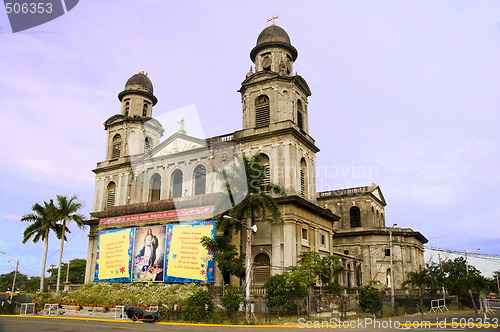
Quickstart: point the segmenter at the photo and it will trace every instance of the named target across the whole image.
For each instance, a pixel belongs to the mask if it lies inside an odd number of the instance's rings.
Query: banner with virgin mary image
[[[132,281],[137,281],[148,282],[152,281],[163,282],[164,278],[165,241],[166,227],[164,226],[147,226],[149,227],[136,228],[132,257],[133,264],[132,267]]]

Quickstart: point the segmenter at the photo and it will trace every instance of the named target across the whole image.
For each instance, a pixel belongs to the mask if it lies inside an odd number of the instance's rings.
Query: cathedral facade
[[[93,208],[91,215],[86,277],[86,282],[94,281],[99,231],[207,220],[214,219],[214,207],[224,198],[221,192],[222,184],[216,173],[240,153],[250,156],[260,153],[269,181],[280,185],[287,190],[287,196],[276,198],[282,214],[283,224],[257,223],[258,230],[253,236],[250,256],[253,262],[252,285],[261,287],[269,275],[281,273],[285,267],[296,265],[298,253],[305,250],[313,250],[323,256],[335,254],[341,257],[345,265],[345,271],[339,280],[342,286],[349,288],[362,287],[368,280],[379,280],[384,286],[399,288],[408,273],[424,266],[423,244],[428,241],[421,233],[405,228],[387,227],[385,217],[386,202],[378,185],[322,192],[316,192],[316,153],[320,152],[309,132],[308,115],[308,102],[311,92],[305,79],[294,73],[293,69],[298,53],[285,30],[273,24],[261,32],[250,54],[255,70],[248,72],[239,89],[242,103],[242,130],[206,139],[189,136],[184,129],[184,119],[179,119],[180,130],[164,140],[162,124],[153,117],[153,108],[158,101],[153,92],[153,85],[147,75],[141,72],[132,76],[118,96],[121,104],[120,112],[105,121],[104,126],[107,133],[107,148],[105,160],[97,164]],[[225,280],[216,269],[214,284],[219,286],[226,281],[238,286],[238,280]],[[233,234],[233,243],[245,254],[244,239]]]

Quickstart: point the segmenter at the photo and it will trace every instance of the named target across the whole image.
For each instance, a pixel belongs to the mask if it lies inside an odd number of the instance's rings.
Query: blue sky
[[[110,0],[106,1],[82,1],[70,12],[55,20],[23,32],[12,34],[4,8],[0,9],[0,114],[2,150],[1,159],[0,220],[4,234],[0,239],[0,251],[6,252],[0,261],[0,273],[6,273],[15,267],[5,259],[21,259],[20,272],[39,276],[42,244],[21,244],[23,230],[28,225],[19,222],[19,217],[29,212],[32,204],[53,198],[58,194],[77,195],[86,204],[82,212],[87,216],[92,208],[94,177],[91,171],[104,158],[106,137],[102,123],[121,109],[117,96],[130,76],[142,70],[148,72],[159,101],[152,111],[155,117],[189,105],[195,105],[203,132],[208,138],[241,129],[241,107],[238,89],[251,65],[249,54],[272,12],[280,16],[276,23],[286,30],[299,53],[293,69],[306,79],[312,91],[308,106],[310,133],[321,150],[317,155],[317,190],[325,190],[379,184],[387,201],[386,216],[388,226],[394,223],[420,231],[430,240],[430,246],[460,251],[480,247],[483,254],[500,255],[500,211],[498,188],[500,184],[499,142],[500,100],[498,91],[500,67],[500,3],[493,1],[310,1],[255,1],[237,4],[233,1],[154,1]],[[63,259],[86,258],[88,230],[73,229]],[[470,259],[489,276],[489,272],[500,269],[499,259]],[[56,264],[58,244],[55,237],[51,237],[48,264]]]

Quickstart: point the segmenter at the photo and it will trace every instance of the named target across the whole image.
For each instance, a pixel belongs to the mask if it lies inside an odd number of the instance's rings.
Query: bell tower
[[[251,154],[259,152],[266,156],[263,160],[269,161],[270,181],[277,183],[285,187],[290,195],[297,194],[309,200],[316,200],[315,181],[315,153],[319,151],[313,139],[309,136],[308,115],[308,97],[312,95],[306,81],[299,75],[294,75],[293,68],[299,53],[292,44],[286,31],[277,25],[273,24],[265,28],[259,35],[255,46],[250,53],[250,58],[254,64],[255,72],[251,69],[242,83],[240,89],[243,112],[243,129],[235,135],[242,144],[242,149]]]
[[[104,123],[107,134],[107,145],[106,160],[114,160],[144,153],[155,146],[159,144],[163,132],[163,128],[159,122],[152,118],[152,108],[158,101],[153,92],[153,86],[151,81],[146,74],[142,71],[129,78],[125,85],[124,90],[117,95],[121,103],[121,109],[120,113],[113,116]]]

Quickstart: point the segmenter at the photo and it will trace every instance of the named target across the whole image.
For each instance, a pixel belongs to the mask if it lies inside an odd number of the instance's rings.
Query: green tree
[[[52,199],[48,202],[45,201],[43,206],[37,203],[34,204],[31,209],[34,212],[22,216],[21,221],[31,222],[33,224],[29,225],[24,231],[22,244],[26,243],[29,239],[33,237],[33,242],[36,243],[41,239],[44,241],[44,245],[42,255],[42,262],[40,284],[40,291],[43,291],[44,287],[44,279],[46,267],[46,262],[47,256],[49,235],[50,231],[54,231],[59,238],[62,226],[57,223],[58,217],[56,208]]]
[[[289,298],[289,291],[287,285],[286,278],[284,274],[277,274],[269,277],[265,282],[264,287],[266,291],[266,295],[267,305],[270,308],[278,307],[278,318],[279,316],[280,308],[285,304],[286,304]]]
[[[429,287],[433,284],[433,279],[429,276],[429,272],[426,267],[420,271],[414,272],[409,272],[406,280],[402,285],[409,285],[414,288],[418,288],[419,292],[420,302],[420,306],[421,318],[423,321],[424,315],[424,311],[423,292],[424,288]]]
[[[86,265],[86,259],[76,258],[69,261],[69,273],[68,282],[72,284],[83,284],[84,280]],[[66,277],[68,264],[63,262],[61,270],[61,281],[65,281]],[[55,277],[57,274],[58,269],[56,268],[46,270],[54,277],[52,282],[55,282]]]
[[[257,154],[251,157],[248,157],[244,155],[235,157],[229,166],[218,172],[217,176],[223,183],[222,191],[228,195],[233,206],[228,210],[223,207],[217,206],[216,210],[219,215],[218,220],[218,228],[224,230],[234,227],[236,230],[240,230],[242,225],[237,220],[241,221],[245,224],[247,231],[247,244],[251,247],[251,227],[257,222],[282,222],[281,212],[273,195],[286,196],[286,191],[280,186],[270,182],[268,166],[261,164],[261,155]],[[251,271],[250,266],[250,252],[247,252],[247,261],[245,271],[246,288],[245,290],[246,320],[249,321],[250,313],[249,303],[250,295],[250,275]],[[225,213],[231,218],[222,218]]]
[[[380,282],[372,280],[368,282],[368,284],[363,287],[359,289],[359,302],[360,308],[364,311],[370,312],[375,315],[377,313],[381,311],[383,303],[383,299],[380,290]]]
[[[239,308],[241,301],[241,299],[238,293],[238,289],[234,287],[230,286],[228,286],[225,290],[224,294],[221,298],[221,304],[225,309],[228,316],[234,318],[235,313],[236,313]]]
[[[40,281],[40,277],[31,277],[24,274],[18,272],[16,278],[16,286],[15,288],[29,293],[33,293],[37,291],[39,286]],[[0,275],[0,292],[4,292],[12,287],[15,271],[8,272],[10,273]]]
[[[61,241],[60,245],[59,260],[57,278],[56,293],[59,293],[60,287],[60,281],[62,262],[64,243],[67,239],[66,238],[66,232],[70,232],[67,226],[73,220],[80,229],[84,228],[84,216],[77,214],[78,210],[82,208],[83,204],[77,201],[78,199],[76,195],[74,195],[69,198],[65,196],[61,195],[57,195],[56,199],[57,203],[56,211],[58,220],[62,221],[62,227],[60,228],[60,232],[59,237]]]

